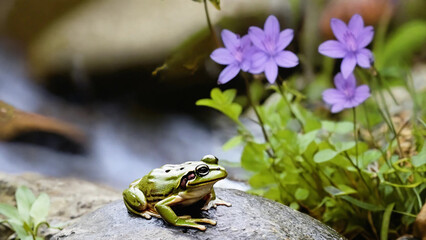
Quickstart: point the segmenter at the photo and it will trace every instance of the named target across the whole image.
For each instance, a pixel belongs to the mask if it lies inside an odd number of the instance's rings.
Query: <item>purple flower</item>
[[[213,51],[210,56],[214,61],[220,64],[224,65],[228,65],[219,75],[218,83],[222,84],[226,83],[232,79],[238,74],[240,70],[247,72],[250,68],[251,64],[251,60],[250,57],[254,50],[250,41],[249,37],[246,35],[241,38],[237,35],[230,31],[225,29],[221,34],[222,38],[225,48],[219,48]]]
[[[351,72],[347,79],[343,77],[342,73],[338,73],[334,79],[334,83],[337,89],[328,89],[324,91],[322,95],[324,101],[328,104],[332,105],[331,112],[336,113],[341,111],[346,108],[351,108],[355,107],[359,105],[367,99],[370,95],[370,90],[367,85],[363,85],[356,87],[356,81],[355,77]]]
[[[256,74],[263,72],[265,72],[266,78],[270,83],[274,83],[278,74],[278,66],[288,68],[296,66],[298,63],[298,57],[293,53],[289,51],[284,51],[284,48],[289,45],[293,38],[293,30],[289,29],[280,32],[280,26],[276,16],[270,15],[267,19],[264,25],[264,30],[257,27],[250,27],[248,34],[253,44],[257,48],[257,52],[252,55],[252,64],[250,72]]]
[[[333,32],[337,40],[328,40],[321,44],[318,49],[321,54],[334,58],[343,58],[341,65],[341,72],[346,79],[353,71],[357,63],[360,67],[369,68],[373,59],[372,52],[368,49],[364,48],[373,40],[374,31],[372,26],[364,27],[364,23],[362,17],[356,13],[350,20],[347,26],[344,22],[339,19],[333,18],[330,24]]]

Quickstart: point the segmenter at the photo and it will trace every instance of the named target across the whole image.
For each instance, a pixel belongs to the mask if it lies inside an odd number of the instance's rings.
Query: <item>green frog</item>
[[[159,168],[154,169],[149,173],[143,177],[131,183],[128,189],[123,191],[124,202],[129,212],[139,215],[150,220],[152,216],[163,219],[170,224],[176,226],[196,228],[203,231],[207,228],[199,223],[204,223],[216,225],[216,221],[205,218],[192,218],[188,215],[181,216],[177,216],[172,207],[188,206],[200,202],[205,205],[200,209],[207,210],[218,205],[232,206],[231,204],[216,198],[213,186],[217,181],[226,178],[227,172],[223,167],[218,165],[218,158],[212,155],[206,155],[199,161],[189,161],[182,164],[167,164]]]

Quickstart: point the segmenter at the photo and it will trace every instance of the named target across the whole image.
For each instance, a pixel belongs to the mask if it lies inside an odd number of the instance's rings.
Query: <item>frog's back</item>
[[[179,188],[181,178],[184,175],[195,167],[195,162],[187,162],[183,164],[167,164],[159,168],[154,169],[149,173],[142,178],[140,182],[140,187],[149,201],[161,200],[172,194],[176,190]]]

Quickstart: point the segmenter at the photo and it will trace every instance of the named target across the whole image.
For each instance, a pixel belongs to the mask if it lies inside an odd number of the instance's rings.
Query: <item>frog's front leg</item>
[[[139,188],[138,189],[135,185],[131,184],[129,188],[123,191],[123,196],[124,202],[127,208],[130,212],[141,216],[147,219],[151,219],[151,215],[155,215],[146,210],[148,205],[144,194]]]
[[[216,208],[219,205],[224,205],[228,207],[232,206],[232,204],[224,201],[218,198],[216,198],[216,196],[213,187],[212,190],[210,194],[206,196],[205,204],[202,208],[202,210],[207,210],[211,208],[212,207]]]
[[[166,222],[175,226],[188,227],[196,228],[203,231],[206,230],[206,227],[196,223],[205,223],[213,225],[216,225],[216,221],[210,219],[204,218],[192,218],[189,216],[177,216],[171,207],[171,206],[180,202],[183,200],[180,196],[176,195],[164,199],[156,204],[154,206],[156,210]]]

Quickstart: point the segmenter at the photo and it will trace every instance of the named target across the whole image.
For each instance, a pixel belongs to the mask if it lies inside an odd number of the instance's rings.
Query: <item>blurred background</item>
[[[195,106],[196,100],[208,97],[211,89],[217,86],[217,77],[222,68],[209,59],[209,55],[217,46],[208,28],[203,3],[187,0],[123,0],[0,0],[0,171],[9,173],[36,172],[52,176],[71,176],[91,180],[122,189],[135,179],[164,164],[198,160],[206,154],[214,154],[230,166],[230,181],[222,184],[238,188],[246,188],[238,182],[245,175],[231,163],[239,163],[241,148],[224,151],[221,146],[236,133],[236,129],[232,122],[213,110]],[[249,26],[262,26],[267,16],[273,13],[281,21],[281,28],[295,28],[295,39],[289,48],[300,55],[301,63],[296,69],[280,70],[283,76],[296,72],[300,72],[299,87],[308,93],[311,99],[320,102],[320,91],[330,84],[330,79],[313,84],[324,58],[317,53],[318,43],[333,36],[328,23],[333,16],[347,21],[354,13],[361,13],[367,25],[384,26],[376,34],[388,35],[400,25],[414,19],[425,19],[426,0],[250,0],[221,0],[221,11],[208,4],[210,14],[217,36],[224,27],[244,36]],[[426,50],[424,46],[421,51],[416,50],[416,62],[419,66],[420,83],[424,83]],[[244,90],[243,82],[237,79],[221,87]],[[244,120],[247,124],[254,125],[250,120]]]

